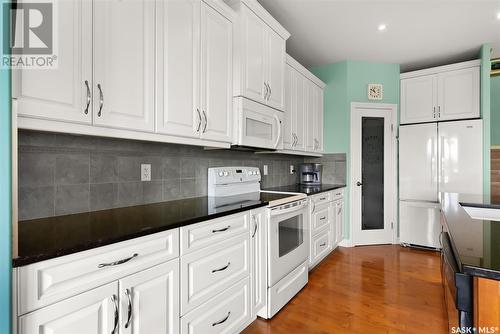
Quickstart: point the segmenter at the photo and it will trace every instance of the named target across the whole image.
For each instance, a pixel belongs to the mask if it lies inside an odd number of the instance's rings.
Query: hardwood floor
[[[447,321],[440,275],[440,260],[439,253],[392,246],[368,246],[370,247],[339,248],[310,273],[308,285],[286,306],[271,320],[256,319],[244,332],[245,334],[264,333],[268,334],[295,333],[428,333],[436,334],[447,333]]]

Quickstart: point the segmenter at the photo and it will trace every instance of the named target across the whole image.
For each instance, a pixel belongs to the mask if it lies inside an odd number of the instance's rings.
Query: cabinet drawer
[[[65,256],[45,261],[18,268],[18,302],[20,315],[80,293],[128,275],[167,261],[178,256],[179,250],[178,229],[167,231],[102,247]],[[110,263],[130,259],[119,264],[102,266]]]
[[[180,231],[181,245],[181,254],[185,254],[211,245],[242,233],[249,233],[249,213],[243,213],[230,216],[184,227],[182,227]]]
[[[316,235],[319,231],[323,229],[331,223],[331,205],[327,204],[325,204],[320,207],[316,207],[316,208],[312,216],[311,227],[311,231],[312,235]]]
[[[197,251],[181,257],[181,314],[185,314],[208,300],[243,278],[249,276],[249,234],[243,234],[224,242],[220,242],[214,246]]]
[[[311,246],[311,259],[310,264],[314,265],[320,261],[331,252],[332,248],[332,234],[330,228],[326,228],[320,232],[315,236],[312,237]]]
[[[331,200],[334,201],[341,199],[344,197],[344,188],[339,188],[341,189],[337,189],[331,192]]]
[[[331,192],[326,192],[324,193],[319,194],[312,196],[311,197],[311,201],[313,201],[316,206],[319,205],[323,204],[321,203],[326,203],[331,201]]]
[[[209,334],[238,333],[244,329],[251,321],[250,308],[250,291],[249,278],[245,278],[212,299],[181,318],[181,333],[186,334]]]

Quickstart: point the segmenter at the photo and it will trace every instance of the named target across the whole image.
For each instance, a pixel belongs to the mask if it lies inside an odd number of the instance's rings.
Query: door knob
[[[363,183],[359,181],[355,184],[358,186],[358,187],[363,185]]]

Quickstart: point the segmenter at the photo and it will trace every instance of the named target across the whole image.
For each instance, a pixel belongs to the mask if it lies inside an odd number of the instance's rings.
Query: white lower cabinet
[[[267,226],[268,222],[267,213],[267,209],[259,209],[250,212],[252,225],[251,232],[251,267],[252,287],[251,292],[252,312],[252,316],[255,316],[260,310],[266,306],[267,286]]]
[[[179,332],[179,318],[180,314],[179,305],[179,260],[176,259],[124,278],[119,281],[120,315],[120,334],[175,334]]]
[[[48,333],[54,334],[83,333],[109,334],[113,332],[114,328],[118,325],[118,286],[115,282],[97,288],[30,313],[19,318],[18,328],[19,334]]]
[[[344,215],[343,211],[344,201],[344,193],[343,188],[311,196],[310,197],[311,204],[310,215],[310,223],[311,225],[310,242],[309,270],[315,266],[334,250],[343,239],[343,231]]]

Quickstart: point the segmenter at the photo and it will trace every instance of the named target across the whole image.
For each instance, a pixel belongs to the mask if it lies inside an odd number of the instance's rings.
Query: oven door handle
[[[291,212],[300,211],[305,208],[308,204],[306,200],[303,204],[289,208],[290,209],[281,209],[283,210],[272,209],[270,215],[272,216],[276,216],[290,213]]]

